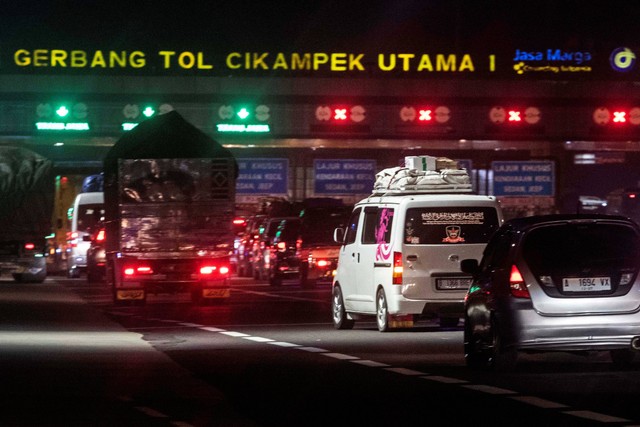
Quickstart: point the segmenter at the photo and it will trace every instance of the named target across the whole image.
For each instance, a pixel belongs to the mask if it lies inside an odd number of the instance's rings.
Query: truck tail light
[[[128,266],[124,267],[123,271],[124,275],[130,277],[136,275],[149,275],[153,274],[153,270],[150,266],[144,265],[139,265],[135,266]]]
[[[277,250],[281,252],[283,252],[285,251],[287,246],[286,242],[282,242],[282,241],[277,243]]]
[[[318,267],[326,267],[330,265],[330,262],[328,260],[320,259],[319,259],[316,263]]]
[[[402,252],[393,252],[393,263],[392,280],[392,284],[397,284],[402,285],[403,273]]]
[[[510,275],[509,281],[511,294],[515,297],[520,298],[530,298],[530,295],[523,278],[518,268],[514,265],[512,265]]]
[[[201,266],[199,271],[201,275],[208,276],[218,273],[219,275],[224,276],[228,275],[230,271],[229,267],[225,265],[218,266],[214,265],[205,265]]]

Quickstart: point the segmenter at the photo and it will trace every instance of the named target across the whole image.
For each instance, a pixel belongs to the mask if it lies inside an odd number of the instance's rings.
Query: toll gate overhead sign
[[[315,194],[331,195],[344,195],[367,194],[371,193],[375,179],[376,167],[376,161],[368,159],[356,159],[352,160],[340,159],[314,159],[314,190]]]
[[[258,158],[254,159],[244,158],[237,159],[239,172],[236,184],[236,193],[239,195],[263,195],[286,196],[288,192],[288,159],[270,158]]]
[[[493,194],[496,196],[516,196],[520,197],[533,196],[537,197],[542,196],[547,197],[551,197],[555,195],[555,170],[553,161],[492,161],[493,179]]]

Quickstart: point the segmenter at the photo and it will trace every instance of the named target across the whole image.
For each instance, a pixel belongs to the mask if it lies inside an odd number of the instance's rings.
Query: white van
[[[504,221],[499,203],[495,197],[471,194],[465,186],[443,187],[450,190],[434,191],[434,186],[427,186],[425,191],[414,185],[412,187],[369,197],[355,204],[347,229],[335,229],[334,238],[341,245],[337,270],[332,286],[332,314],[334,326],[338,329],[351,329],[358,318],[375,316],[378,329],[383,332],[393,328],[414,326],[414,322],[422,318],[437,318],[442,327],[455,327],[463,314],[464,298],[472,277],[460,271],[460,260],[470,258],[480,259],[490,236]]]
[[[68,241],[68,251],[67,255],[68,273],[68,277],[72,278],[80,276],[81,272],[86,272],[87,264],[86,254],[90,244],[89,240],[84,238],[85,235],[89,236],[91,232],[99,222],[104,219],[104,199],[103,192],[85,192],[77,194],[72,209],[71,229]]]

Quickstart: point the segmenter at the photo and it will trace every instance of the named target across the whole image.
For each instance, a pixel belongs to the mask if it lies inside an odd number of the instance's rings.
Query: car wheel
[[[628,369],[631,365],[635,358],[636,352],[630,349],[615,349],[610,351],[610,356],[613,363],[617,368],[624,369]]]
[[[272,286],[281,286],[282,284],[282,279],[278,274],[274,272],[270,272],[269,275],[269,284]]]
[[[379,332],[386,332],[390,330],[389,321],[388,306],[384,289],[380,288],[377,293],[376,298],[376,321]]]
[[[500,372],[509,372],[514,370],[517,362],[517,352],[515,349],[507,348],[504,345],[503,338],[501,334],[498,322],[494,319],[491,320],[489,333],[491,340],[489,350],[489,365],[493,371]]]
[[[342,293],[340,286],[334,286],[332,294],[332,316],[334,327],[339,330],[352,329],[355,323],[354,320],[349,318],[346,311],[344,304]]]
[[[469,319],[465,317],[464,324],[463,340],[464,346],[464,354],[466,365],[472,369],[486,369],[488,366],[488,357],[486,351],[486,345],[484,345],[481,337],[476,334],[473,334],[473,324]]]

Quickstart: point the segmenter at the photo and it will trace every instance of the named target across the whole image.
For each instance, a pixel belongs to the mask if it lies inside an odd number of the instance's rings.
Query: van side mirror
[[[342,244],[344,240],[344,229],[342,228],[335,228],[333,238],[336,243]]]
[[[463,259],[460,263],[460,268],[462,272],[474,275],[478,272],[479,268],[479,264],[477,259]]]

